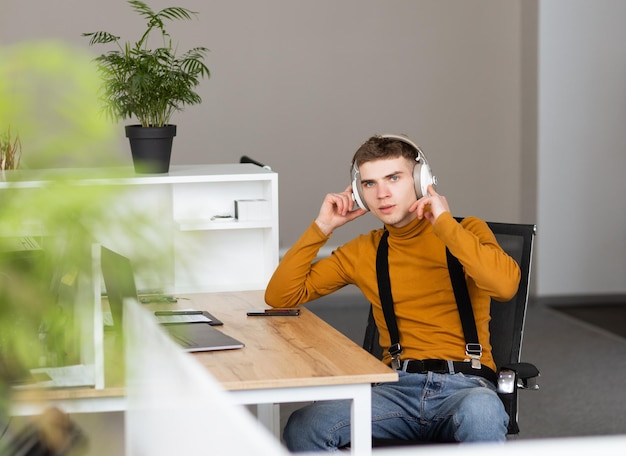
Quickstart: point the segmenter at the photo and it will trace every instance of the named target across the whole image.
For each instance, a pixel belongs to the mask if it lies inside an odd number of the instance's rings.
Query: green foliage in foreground
[[[56,42],[31,42],[0,48],[0,130],[10,129],[21,138],[23,170],[0,172],[0,420],[6,412],[10,383],[24,375],[29,368],[76,362],[81,347],[74,328],[80,326],[79,315],[71,312],[73,302],[65,302],[64,287],[78,285],[80,299],[88,306],[100,302],[93,285],[99,280],[98,265],[91,248],[104,240],[129,247],[123,253],[133,257],[138,272],[159,270],[169,246],[162,243],[162,237],[155,233],[159,228],[147,212],[136,212],[123,197],[124,186],[115,185],[84,185],[77,183],[77,179],[115,178],[110,167],[88,176],[83,168],[101,164],[118,165],[114,155],[114,127],[101,116],[98,94],[100,79],[88,54]],[[75,167],[65,172],[53,168],[66,168],[70,164]]]

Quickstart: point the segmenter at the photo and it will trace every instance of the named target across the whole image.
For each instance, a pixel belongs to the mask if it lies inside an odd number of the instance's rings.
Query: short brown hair
[[[352,160],[351,169],[355,166],[359,167],[364,163],[376,160],[403,157],[412,161],[417,157],[418,151],[408,143],[394,138],[387,138],[377,135],[372,137],[363,143],[355,153]]]

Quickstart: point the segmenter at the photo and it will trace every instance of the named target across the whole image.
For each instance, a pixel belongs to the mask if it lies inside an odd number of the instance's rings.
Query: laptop
[[[133,270],[129,259],[114,251],[102,246],[101,251],[101,265],[104,282],[108,298],[112,321],[114,330],[121,334],[123,325],[123,302],[125,298],[135,298],[139,301]],[[243,348],[243,343],[213,327],[214,324],[222,324],[207,312],[201,312],[204,317],[201,321],[196,320],[162,324],[162,326],[177,343],[187,352],[194,352],[224,350]]]

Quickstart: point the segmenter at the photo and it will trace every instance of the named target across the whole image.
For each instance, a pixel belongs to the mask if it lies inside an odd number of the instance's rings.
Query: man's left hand
[[[444,212],[450,212],[450,210],[446,197],[439,194],[435,191],[432,185],[428,185],[428,194],[420,199],[412,206],[410,210],[417,211],[417,217],[420,219],[425,218],[433,224],[434,224],[437,218]]]

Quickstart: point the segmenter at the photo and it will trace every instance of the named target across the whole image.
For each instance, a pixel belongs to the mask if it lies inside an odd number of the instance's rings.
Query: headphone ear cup
[[[428,164],[423,162],[423,160],[418,160],[414,168],[413,175],[415,191],[417,199],[421,198],[428,195],[428,186],[431,185],[436,188],[436,177],[432,175],[432,172]]]
[[[353,173],[352,186],[352,197],[355,202],[358,206],[360,208],[366,211],[369,211],[369,209],[361,192],[362,188],[360,177],[360,174],[356,165],[354,165],[352,175]]]
[[[425,166],[421,162],[417,162],[414,167],[413,172],[414,185],[416,196],[418,200],[423,197],[425,193],[423,191],[421,182],[422,180],[422,168]]]

